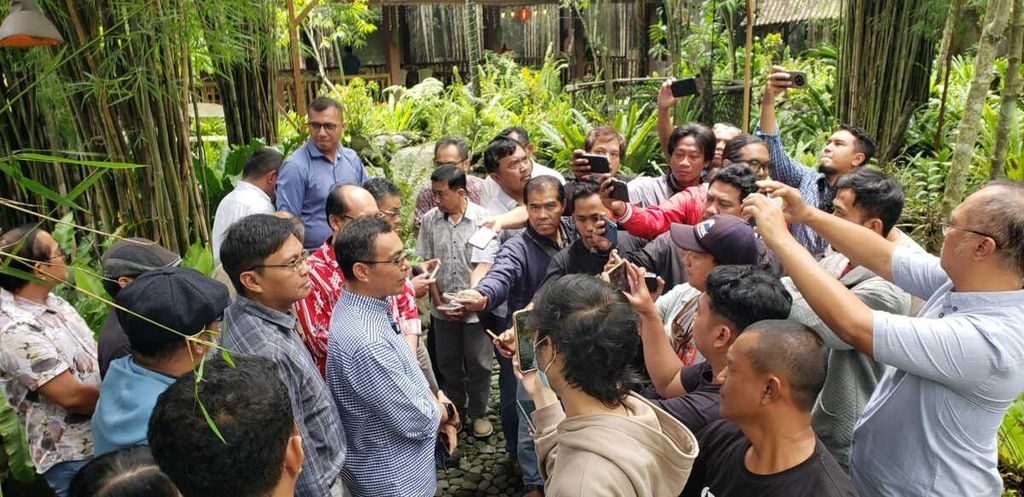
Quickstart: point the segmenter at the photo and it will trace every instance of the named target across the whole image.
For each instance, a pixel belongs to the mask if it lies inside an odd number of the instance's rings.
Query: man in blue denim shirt
[[[775,114],[775,98],[793,86],[790,75],[783,67],[774,66],[768,77],[762,99],[760,121],[756,133],[768,146],[770,155],[769,172],[771,178],[798,189],[804,202],[828,213],[832,212],[832,202],[836,193],[835,185],[838,178],[866,164],[875,153],[875,142],[864,129],[848,124],[841,125],[826,141],[825,146],[820,155],[817,170],[806,167],[789,156],[783,147]],[[829,244],[807,226],[793,226],[794,237],[816,257],[822,257]]]
[[[1002,482],[997,467],[997,433],[1007,409],[1024,388],[1024,220],[1024,186],[1020,182],[991,182],[956,206],[945,226],[941,255],[937,257],[899,246],[865,227],[856,225],[803,204],[797,191],[776,181],[763,184],[772,196],[785,198],[785,216],[776,204],[758,193],[745,200],[745,211],[756,217],[759,233],[778,256],[811,308],[840,339],[889,368],[885,371],[854,430],[850,467],[853,481],[861,497],[959,495],[998,497],[1002,492]],[[872,310],[811,257],[786,230],[785,218],[811,226],[840,253],[926,302],[916,318]]]
[[[279,170],[276,190],[277,208],[300,218],[306,229],[304,247],[308,250],[316,249],[332,234],[325,211],[326,199],[334,184],[353,184],[361,186],[370,177],[355,151],[339,144],[345,127],[340,104],[328,97],[319,97],[310,104],[308,112],[308,122],[310,130],[309,140],[289,155]]]

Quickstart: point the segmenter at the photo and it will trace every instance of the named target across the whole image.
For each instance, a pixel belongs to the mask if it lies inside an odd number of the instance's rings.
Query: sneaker
[[[474,420],[472,424],[473,434],[475,438],[485,438],[490,436],[493,432],[493,424],[487,419],[482,417]]]

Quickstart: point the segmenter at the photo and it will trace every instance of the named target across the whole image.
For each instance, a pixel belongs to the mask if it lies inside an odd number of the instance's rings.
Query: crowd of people
[[[101,257],[104,287],[116,305],[95,340],[84,320],[52,288],[68,279],[66,256],[52,234],[33,224],[0,231],[0,257],[10,270],[0,274],[0,382],[26,433],[34,467],[58,496],[434,496],[437,469],[453,461],[462,435],[487,440],[495,428],[489,416],[492,371],[498,368],[499,427],[521,475],[524,496],[1000,496],[996,430],[1024,383],[1024,184],[991,181],[965,199],[944,223],[942,253],[930,255],[897,227],[905,202],[900,182],[869,166],[875,144],[864,129],[842,124],[822,146],[817,168],[807,168],[785,154],[774,109],[776,98],[793,85],[786,70],[774,67],[763,92],[759,129],[749,135],[728,124],[674,126],[669,81],[657,95],[658,132],[667,164],[665,175],[631,178],[619,172],[626,146],[616,129],[596,126],[572,155],[568,178],[536,162],[527,130],[510,126],[487,144],[478,165],[462,137],[437,140],[429,180],[417,186],[413,216],[403,218],[402,191],[387,179],[371,176],[356,153],[340,144],[345,124],[340,104],[322,96],[308,106],[309,140],[286,158],[269,147],[251,154],[236,188],[218,205],[211,238],[217,267],[211,277],[180,266],[181,257],[144,238],[122,238]],[[416,234],[415,248],[402,244],[403,228]]]

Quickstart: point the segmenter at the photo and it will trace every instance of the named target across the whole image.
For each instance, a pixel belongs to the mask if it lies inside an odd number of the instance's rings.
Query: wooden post
[[[749,133],[751,97],[751,83],[752,50],[754,17],[754,0],[746,0],[746,6],[747,20],[745,46],[744,80],[743,99],[743,107],[742,128],[744,133]]]
[[[297,30],[298,28],[295,9],[294,0],[286,0],[289,21],[288,26],[290,42],[291,59],[293,82],[294,87],[293,90],[297,115],[300,121],[300,128],[305,130],[306,102],[302,80],[299,51],[299,40]]]
[[[389,85],[405,85],[405,81],[401,81],[401,63],[402,59],[401,52],[401,30],[399,27],[399,15],[397,6],[383,6],[382,24],[384,37],[386,41],[386,58],[387,70],[389,77]]]

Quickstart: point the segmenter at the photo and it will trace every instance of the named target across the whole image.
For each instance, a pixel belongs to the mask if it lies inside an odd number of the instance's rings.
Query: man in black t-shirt
[[[815,435],[810,425],[810,411],[825,379],[827,355],[820,338],[807,327],[792,321],[771,320],[758,322],[747,328],[728,350],[725,369],[718,376],[721,381],[721,414],[725,419],[713,422],[697,435],[700,450],[682,497],[732,497],[737,496],[781,497],[786,496],[844,497],[857,495],[849,478]]]
[[[657,359],[664,358],[665,368],[671,367],[678,371],[675,381],[679,381],[685,394],[665,400],[656,400],[654,403],[677,418],[693,432],[698,434],[707,424],[719,419],[719,383],[715,378],[725,367],[727,350],[747,326],[766,319],[784,319],[789,315],[792,299],[779,279],[766,271],[743,265],[722,265],[711,270],[705,280],[705,292],[700,296],[694,316],[692,329],[695,347],[706,360],[680,369],[679,362],[667,341],[659,340],[663,347],[645,346],[648,370]]]

